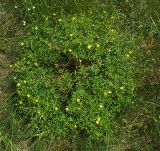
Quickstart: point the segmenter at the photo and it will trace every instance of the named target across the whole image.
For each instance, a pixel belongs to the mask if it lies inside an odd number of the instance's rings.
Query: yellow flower
[[[103,108],[103,105],[101,104],[98,106],[101,108]]]
[[[92,47],[92,45],[90,44],[86,47],[89,49],[93,48]]]
[[[26,84],[26,80],[24,80],[24,84]]]
[[[17,83],[17,85],[19,88],[21,84],[19,83]]]
[[[109,94],[113,93],[109,90],[108,93]]]
[[[108,94],[112,94],[112,91],[109,90],[108,92],[104,92],[104,96],[107,96]]]
[[[96,121],[96,124],[99,124],[100,122],[101,121]]]
[[[58,111],[58,107],[55,107],[55,110]]]
[[[67,107],[64,109],[68,112],[70,110],[69,107]]]
[[[123,85],[122,87],[120,87],[121,90],[125,90],[124,89]]]
[[[96,124],[99,124],[100,122],[100,118],[99,116],[96,120]]]
[[[77,98],[77,102],[79,103],[80,102],[80,98]]]
[[[104,92],[104,96],[107,96],[109,94],[106,92]]]
[[[44,19],[47,21],[48,21],[48,16]]]
[[[72,21],[73,21],[77,18],[74,17],[72,17]]]
[[[70,34],[70,37],[74,36],[72,35],[74,34]]]
[[[61,19],[57,20],[60,22],[63,20]]]
[[[96,43],[96,47],[99,48],[100,46],[100,45]]]
[[[111,32],[114,32],[116,30],[112,29],[111,28]]]
[[[97,120],[100,121],[100,117],[98,117]]]
[[[129,58],[131,56],[128,54],[126,54],[126,58]]]
[[[111,19],[115,19],[115,16],[111,16]]]
[[[37,67],[38,65],[37,61],[36,63],[33,64]]]
[[[70,50],[69,48],[69,52],[72,52],[71,48]]]
[[[19,44],[22,46],[24,46],[24,43],[22,42]]]
[[[30,94],[27,94],[28,99],[30,96]]]
[[[39,27],[35,26],[35,30],[38,30],[38,28]]]
[[[14,66],[10,65],[8,66],[11,68]]]

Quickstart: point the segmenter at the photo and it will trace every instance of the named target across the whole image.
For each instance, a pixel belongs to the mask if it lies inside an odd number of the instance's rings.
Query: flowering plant
[[[95,15],[91,13],[88,15],[59,16],[54,14],[46,19],[44,19],[44,25],[43,23],[39,26],[32,27],[32,35],[25,39],[25,41],[21,42],[22,52],[20,59],[13,68],[16,74],[14,78],[17,85],[17,105],[18,111],[26,117],[28,124],[36,135],[44,135],[46,136],[52,133],[56,136],[63,136],[69,133],[82,134],[92,139],[98,139],[107,140],[106,136],[111,133],[110,124],[110,119],[115,116],[118,112],[125,110],[125,108],[134,103],[134,91],[136,84],[135,74],[137,71],[137,56],[140,55],[136,45],[136,40],[133,35],[123,33],[119,28],[124,26],[123,19],[115,14],[110,15],[103,12]]]

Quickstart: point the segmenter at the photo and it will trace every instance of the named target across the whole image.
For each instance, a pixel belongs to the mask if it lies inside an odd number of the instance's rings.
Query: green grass
[[[32,130],[26,126],[26,121],[15,105],[17,100],[16,88],[15,83],[11,82],[10,78],[15,76],[15,74],[9,76],[7,81],[10,83],[10,90],[7,98],[0,102],[0,150],[5,151],[14,151],[22,150],[24,148],[35,151],[58,150],[80,150],[93,151],[91,150],[122,151],[128,150],[135,151],[158,151],[160,147],[160,77],[160,50],[160,46],[159,42],[160,38],[160,5],[158,0],[126,1],[96,1],[92,0],[88,1],[65,1],[60,4],[58,0],[48,4],[48,1],[34,1],[30,0],[25,3],[25,1],[7,1],[5,6],[1,7],[7,12],[1,20],[2,29],[0,38],[1,52],[11,56],[16,55],[17,59],[10,59],[13,63],[22,61],[20,59],[26,48],[22,47],[22,41],[27,46],[32,47],[33,50],[39,49],[44,46],[35,43],[34,38],[37,37],[43,39],[46,44],[51,40],[45,38],[45,34],[51,34],[55,21],[53,22],[55,12],[57,20],[66,16],[73,16],[73,14],[88,14],[92,11],[95,18],[99,12],[103,12],[98,18],[99,20],[104,11],[107,12],[108,16],[120,16],[120,20],[116,19],[115,26],[125,35],[134,35],[135,40],[137,43],[137,47],[143,54],[141,58],[137,56],[138,66],[141,70],[136,76],[139,80],[134,92],[136,96],[135,104],[123,109],[114,116],[111,120],[110,128],[112,132],[112,134],[106,142],[93,142],[86,137],[80,138],[73,135],[67,135],[62,138],[53,135],[47,136],[35,136]],[[118,37],[117,46],[120,45],[120,40]],[[34,63],[35,55],[35,51],[32,57]],[[45,56],[40,59],[45,61]],[[38,27],[38,31],[34,30]],[[68,31],[71,28],[67,27]],[[22,67],[18,69],[21,71]],[[47,33],[48,30],[51,33]]]

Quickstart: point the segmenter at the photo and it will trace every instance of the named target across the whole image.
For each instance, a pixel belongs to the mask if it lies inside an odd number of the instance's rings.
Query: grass
[[[60,138],[48,137],[38,137],[32,136],[29,129],[23,127],[23,120],[21,115],[17,114],[14,103],[16,99],[15,94],[15,87],[10,80],[10,74],[6,80],[10,86],[9,90],[7,93],[8,97],[0,101],[0,150],[5,151],[31,150],[36,151],[57,150],[76,150],[74,151],[83,150],[90,151],[94,150],[118,151],[124,151],[128,150],[133,151],[158,151],[160,147],[160,79],[160,50],[159,52],[160,46],[159,42],[160,36],[160,2],[155,0],[154,1],[148,0],[140,1],[140,5],[136,5],[137,1],[117,1],[119,2],[113,1],[98,2],[90,3],[89,0],[87,5],[85,1],[73,1],[71,2],[65,1],[61,4],[56,3],[51,7],[38,11],[30,18],[31,13],[27,13],[28,6],[32,6],[33,1],[28,1],[28,5],[24,5],[24,0],[20,3],[16,0],[14,4],[8,1],[1,9],[5,9],[6,14],[1,17],[1,22],[0,22],[2,29],[0,35],[1,53],[6,54],[10,58],[11,62],[15,62],[15,56],[19,55],[20,49],[17,39],[17,36],[23,39],[27,35],[30,25],[26,29],[23,25],[23,21],[25,20],[27,24],[33,23],[35,25],[41,25],[41,19],[43,15],[47,16],[50,12],[54,13],[55,11],[61,10],[60,14],[66,13],[83,12],[88,12],[88,9],[93,11],[95,8],[105,11],[106,5],[111,2],[126,18],[126,31],[128,30],[132,33],[138,33],[136,38],[143,37],[141,43],[138,47],[143,51],[144,55],[139,65],[142,66],[142,71],[140,75],[138,75],[141,79],[136,91],[137,97],[135,106],[130,107],[119,113],[116,117],[112,119],[112,128],[113,134],[110,140],[105,144],[101,143],[100,145],[95,143],[94,146],[90,141],[86,139],[72,138],[72,136],[67,136],[62,139]],[[18,10],[14,8],[16,3]]]

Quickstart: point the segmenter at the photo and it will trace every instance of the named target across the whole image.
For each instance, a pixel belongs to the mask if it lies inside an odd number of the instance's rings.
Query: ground
[[[7,85],[6,79],[9,73],[9,65],[10,61],[8,57],[4,53],[0,53],[0,101],[3,101],[5,98],[7,94],[7,89],[8,91],[7,87],[8,89],[8,83]]]

